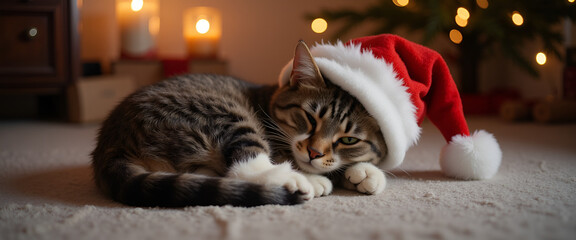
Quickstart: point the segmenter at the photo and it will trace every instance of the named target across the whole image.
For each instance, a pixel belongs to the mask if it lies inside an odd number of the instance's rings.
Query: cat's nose
[[[307,148],[310,159],[311,160],[321,157],[323,157],[325,154],[322,153],[316,149],[312,147],[308,146]]]

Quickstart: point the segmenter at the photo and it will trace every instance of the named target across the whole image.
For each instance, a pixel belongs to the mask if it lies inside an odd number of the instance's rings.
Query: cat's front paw
[[[313,188],[314,193],[314,197],[319,197],[328,195],[332,192],[333,188],[333,185],[331,181],[326,177],[321,175],[309,174],[304,175],[306,176],[308,180],[311,184]]]
[[[386,185],[386,179],[384,173],[380,169],[373,165],[369,163],[358,163],[348,168],[345,172],[345,186],[356,190],[359,192],[367,194],[377,194],[382,193]]]
[[[306,176],[292,169],[290,163],[282,163],[284,164],[273,165],[273,168],[263,173],[265,179],[265,184],[281,185],[285,187],[292,193],[298,192],[303,195],[303,199],[307,201],[314,198],[314,188]]]
[[[268,157],[265,155],[260,155],[255,158],[245,162],[239,163],[230,170],[229,175],[231,177],[240,179],[255,183],[266,185],[273,185],[282,186],[292,193],[299,192],[304,200],[311,200],[314,196],[314,191],[312,185],[304,175],[292,169],[290,164],[286,162],[286,163],[276,165],[272,164]]]

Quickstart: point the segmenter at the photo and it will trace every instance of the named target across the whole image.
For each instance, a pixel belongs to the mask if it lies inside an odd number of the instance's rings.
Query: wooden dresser
[[[52,111],[60,117],[67,117],[66,102],[66,90],[80,76],[81,66],[79,55],[78,11],[77,0],[0,0],[0,95],[6,96],[33,95],[38,97],[39,111]],[[14,107],[18,107],[18,103],[14,102]]]

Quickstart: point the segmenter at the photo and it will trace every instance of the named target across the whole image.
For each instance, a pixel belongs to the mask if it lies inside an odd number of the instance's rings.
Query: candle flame
[[[131,5],[131,10],[135,12],[137,12],[141,10],[142,10],[143,6],[143,0],[132,0]]]
[[[204,19],[201,19],[197,21],[196,26],[196,31],[201,34],[203,34],[207,33],[210,29],[210,24],[208,20]]]

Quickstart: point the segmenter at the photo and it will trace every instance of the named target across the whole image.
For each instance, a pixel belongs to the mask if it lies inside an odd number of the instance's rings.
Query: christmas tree
[[[542,45],[543,52],[562,58],[564,51],[564,32],[562,25],[566,19],[573,22],[576,18],[576,5],[575,0],[412,0],[380,0],[360,11],[346,9],[334,10],[323,10],[319,13],[309,14],[308,18],[322,17],[330,22],[340,21],[344,24],[337,32],[335,38],[340,38],[353,29],[367,22],[375,23],[376,28],[370,34],[391,33],[400,28],[422,32],[423,37],[420,43],[426,45],[433,39],[437,37],[449,37],[452,42],[457,45],[461,90],[465,93],[478,93],[478,70],[480,62],[489,50],[498,50],[527,72],[537,78],[538,74],[531,57],[522,55],[521,50],[526,42],[538,40]]]

